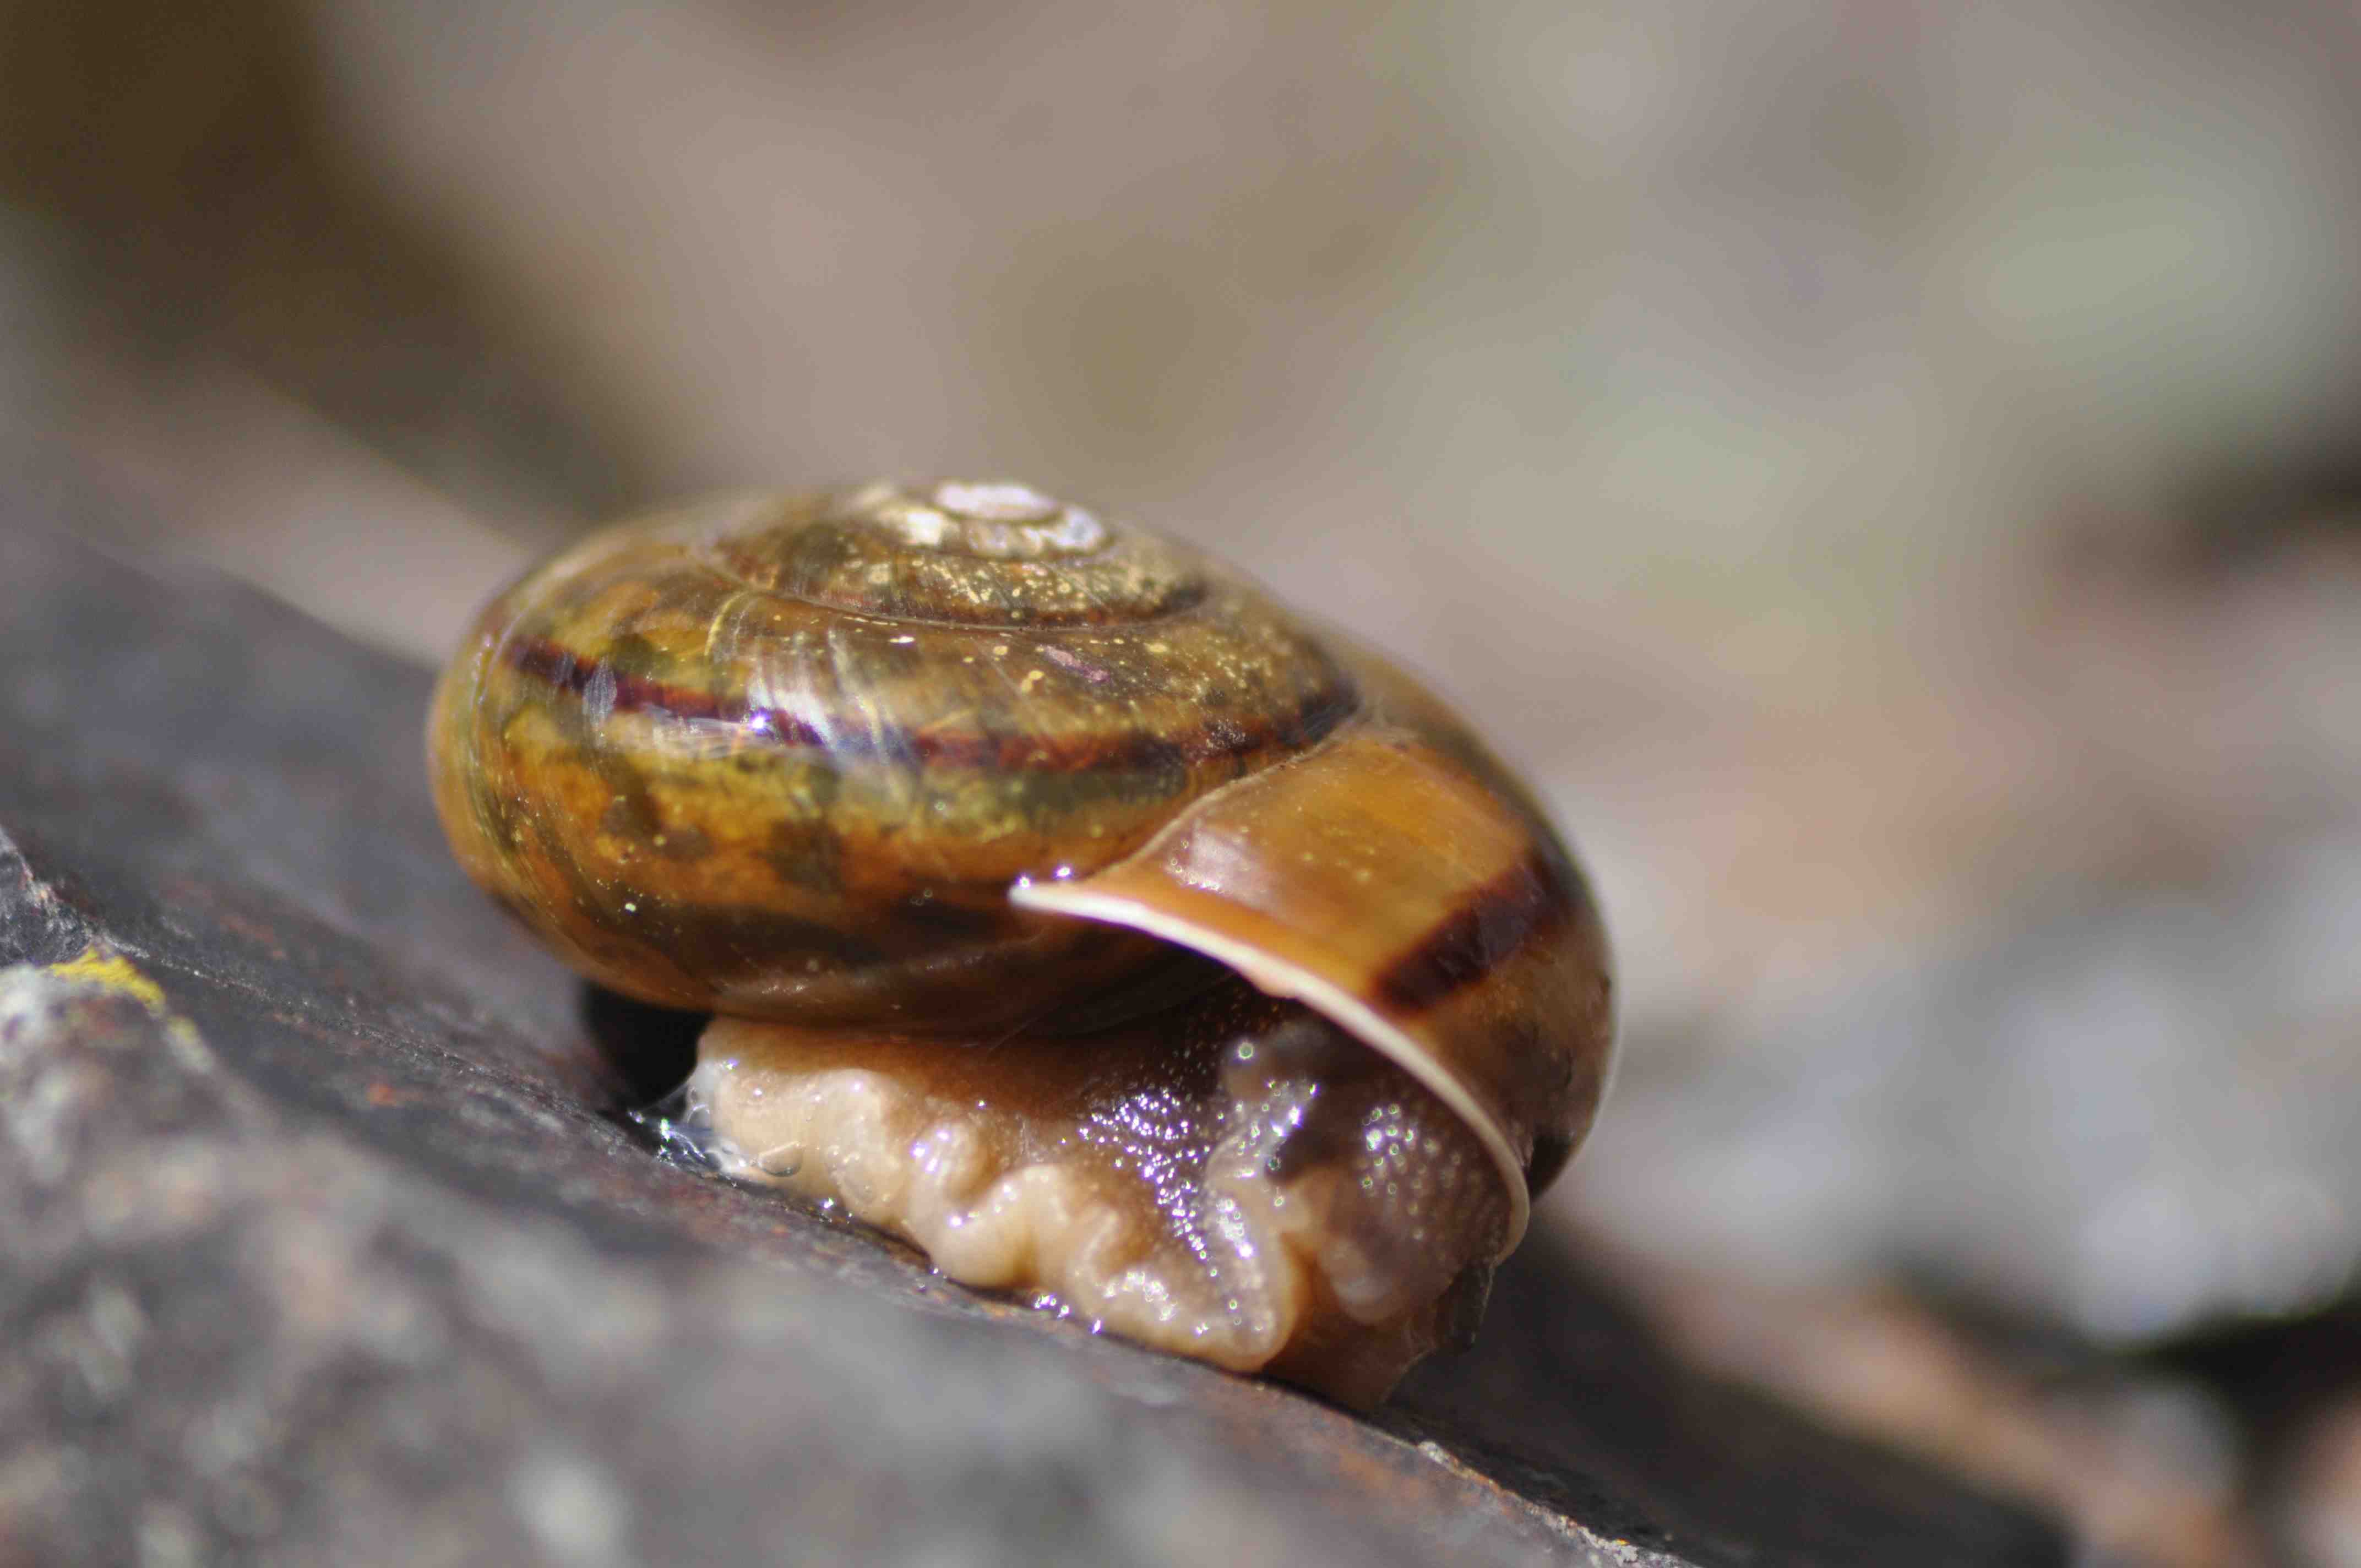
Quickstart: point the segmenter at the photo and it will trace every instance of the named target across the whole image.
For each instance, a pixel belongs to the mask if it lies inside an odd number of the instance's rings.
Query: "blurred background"
[[[1696,1362],[2070,1519],[2097,1563],[2361,1563],[2361,13],[2302,0],[1842,0],[1094,5],[361,4],[361,0],[0,0],[0,462],[51,510],[145,520],[114,548],[200,554],[406,658],[436,661],[499,577],[589,522],[686,491],[885,475],[1014,477],[1204,542],[1422,669],[1474,711],[1551,798],[1597,870],[1624,966],[1626,1055],[1601,1130],[1548,1206]]]

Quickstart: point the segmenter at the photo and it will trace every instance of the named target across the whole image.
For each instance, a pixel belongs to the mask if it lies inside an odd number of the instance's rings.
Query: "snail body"
[[[1307,623],[1185,547],[1007,485],[943,485],[720,501],[599,533],[531,574],[491,604],[438,688],[429,733],[435,800],[462,865],[585,975],[642,1000],[715,1012],[692,1085],[742,1175],[795,1188],[916,1241],[954,1278],[1053,1298],[1131,1338],[1368,1402],[1480,1306],[1481,1285],[1594,1114],[1613,1030],[1605,937],[1580,872],[1526,792],[1444,707],[1374,655]]]

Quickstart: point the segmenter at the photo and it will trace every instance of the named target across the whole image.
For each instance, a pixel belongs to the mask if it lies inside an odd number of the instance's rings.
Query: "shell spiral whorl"
[[[882,484],[843,495],[724,503],[599,536],[510,591],[489,609],[437,704],[437,795],[467,863],[597,980],[645,1000],[748,1015],[972,1024],[1021,1020],[1157,957],[1143,942],[1103,928],[1040,919],[1007,905],[1012,883],[1086,875],[1133,850],[1191,798],[1313,744],[1355,709],[1353,677],[1266,602],[1164,541],[1108,527],[1014,486],[942,485],[923,500]]]
[[[708,1063],[777,1059],[764,1072],[902,1074],[906,1116],[875,1146],[913,1148],[940,1135],[975,1159],[968,1186],[1046,1147],[1120,1149],[1090,1182],[1174,1159],[1173,1137],[1209,1190],[1257,1137],[1223,1212],[1261,1212],[1277,1229],[1240,1255],[1323,1259],[1301,1277],[1213,1272],[1213,1314],[1184,1334],[1170,1326],[1189,1288],[1101,1315],[1127,1333],[1240,1366],[1268,1365],[1356,1400],[1372,1397],[1445,1331],[1445,1285],[1515,1244],[1532,1188],[1547,1182],[1595,1113],[1613,1027],[1605,938],[1581,874],[1523,788],[1439,702],[1375,656],[1314,629],[1186,546],[1105,521],[1020,484],[888,484],[788,498],[739,498],[598,533],[529,575],[488,607],[436,691],[429,745],[437,809],[468,872],[599,982],[649,1001],[776,1023],[715,1026]],[[870,1216],[925,1245],[957,1277],[986,1284],[1100,1289],[1100,1273],[1042,1283],[1040,1258],[1103,1250],[1154,1228],[1132,1198],[1089,1245],[1026,1232],[1007,1257],[955,1251],[993,1231],[953,1193],[939,1234],[907,1172],[838,1169],[815,1190],[902,1193]],[[1153,1063],[1160,1051],[1191,1086],[1154,1091],[1198,1106],[1152,1151],[1143,1100],[1093,1100],[1120,1072],[1019,1065],[1009,1034],[1090,1034],[1041,1058]],[[975,1098],[964,1041],[989,1041],[1015,1076],[994,1098]],[[1409,1166],[1365,1168],[1352,1185],[1270,1174],[1330,1168],[1356,1144]],[[954,1076],[985,1122],[927,1122]],[[802,1146],[827,1121],[740,1120]],[[1448,1212],[1457,1234],[1446,1246],[1426,1228]]]
[[[724,546],[725,558],[749,583],[813,604],[893,619],[976,628],[1104,626],[1150,620],[1190,608],[1205,597],[1202,565],[1148,535],[1111,530],[1085,510],[1059,503],[1022,485],[949,482],[916,497],[897,486],[879,483],[852,493],[818,518],[796,518]]]

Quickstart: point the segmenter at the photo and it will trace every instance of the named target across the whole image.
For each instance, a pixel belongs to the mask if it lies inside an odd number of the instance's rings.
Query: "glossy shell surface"
[[[588,977],[635,997],[727,1014],[922,1037],[1078,1033],[1148,1014],[1202,988],[1212,960],[1274,996],[1297,998],[1408,1072],[1467,1124],[1499,1170],[1510,1210],[1502,1251],[1522,1234],[1530,1194],[1554,1175],[1595,1113],[1613,1029],[1604,932],[1582,874],[1530,796],[1452,714],[1405,676],[1179,544],[1005,484],[942,485],[721,500],[598,533],[524,578],[492,603],[439,687],[429,731],[435,799],[463,865]]]

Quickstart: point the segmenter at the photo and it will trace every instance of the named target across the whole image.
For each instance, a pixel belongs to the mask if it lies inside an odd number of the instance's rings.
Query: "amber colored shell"
[[[1060,1016],[1104,1018],[1184,987],[1203,957],[1320,1011],[1415,1076],[1477,1133],[1511,1189],[1510,1246],[1523,1232],[1528,1195],[1554,1176],[1594,1114],[1613,1033],[1609,961],[1598,913],[1577,867],[1521,787],[1441,704],[1382,662],[1306,623],[1184,547],[1006,485],[879,486],[787,499],[733,499],[601,532],[527,576],[490,605],[438,689],[428,735],[436,803],[463,865],[592,980],[646,1000],[735,1014],[972,1035]]]

